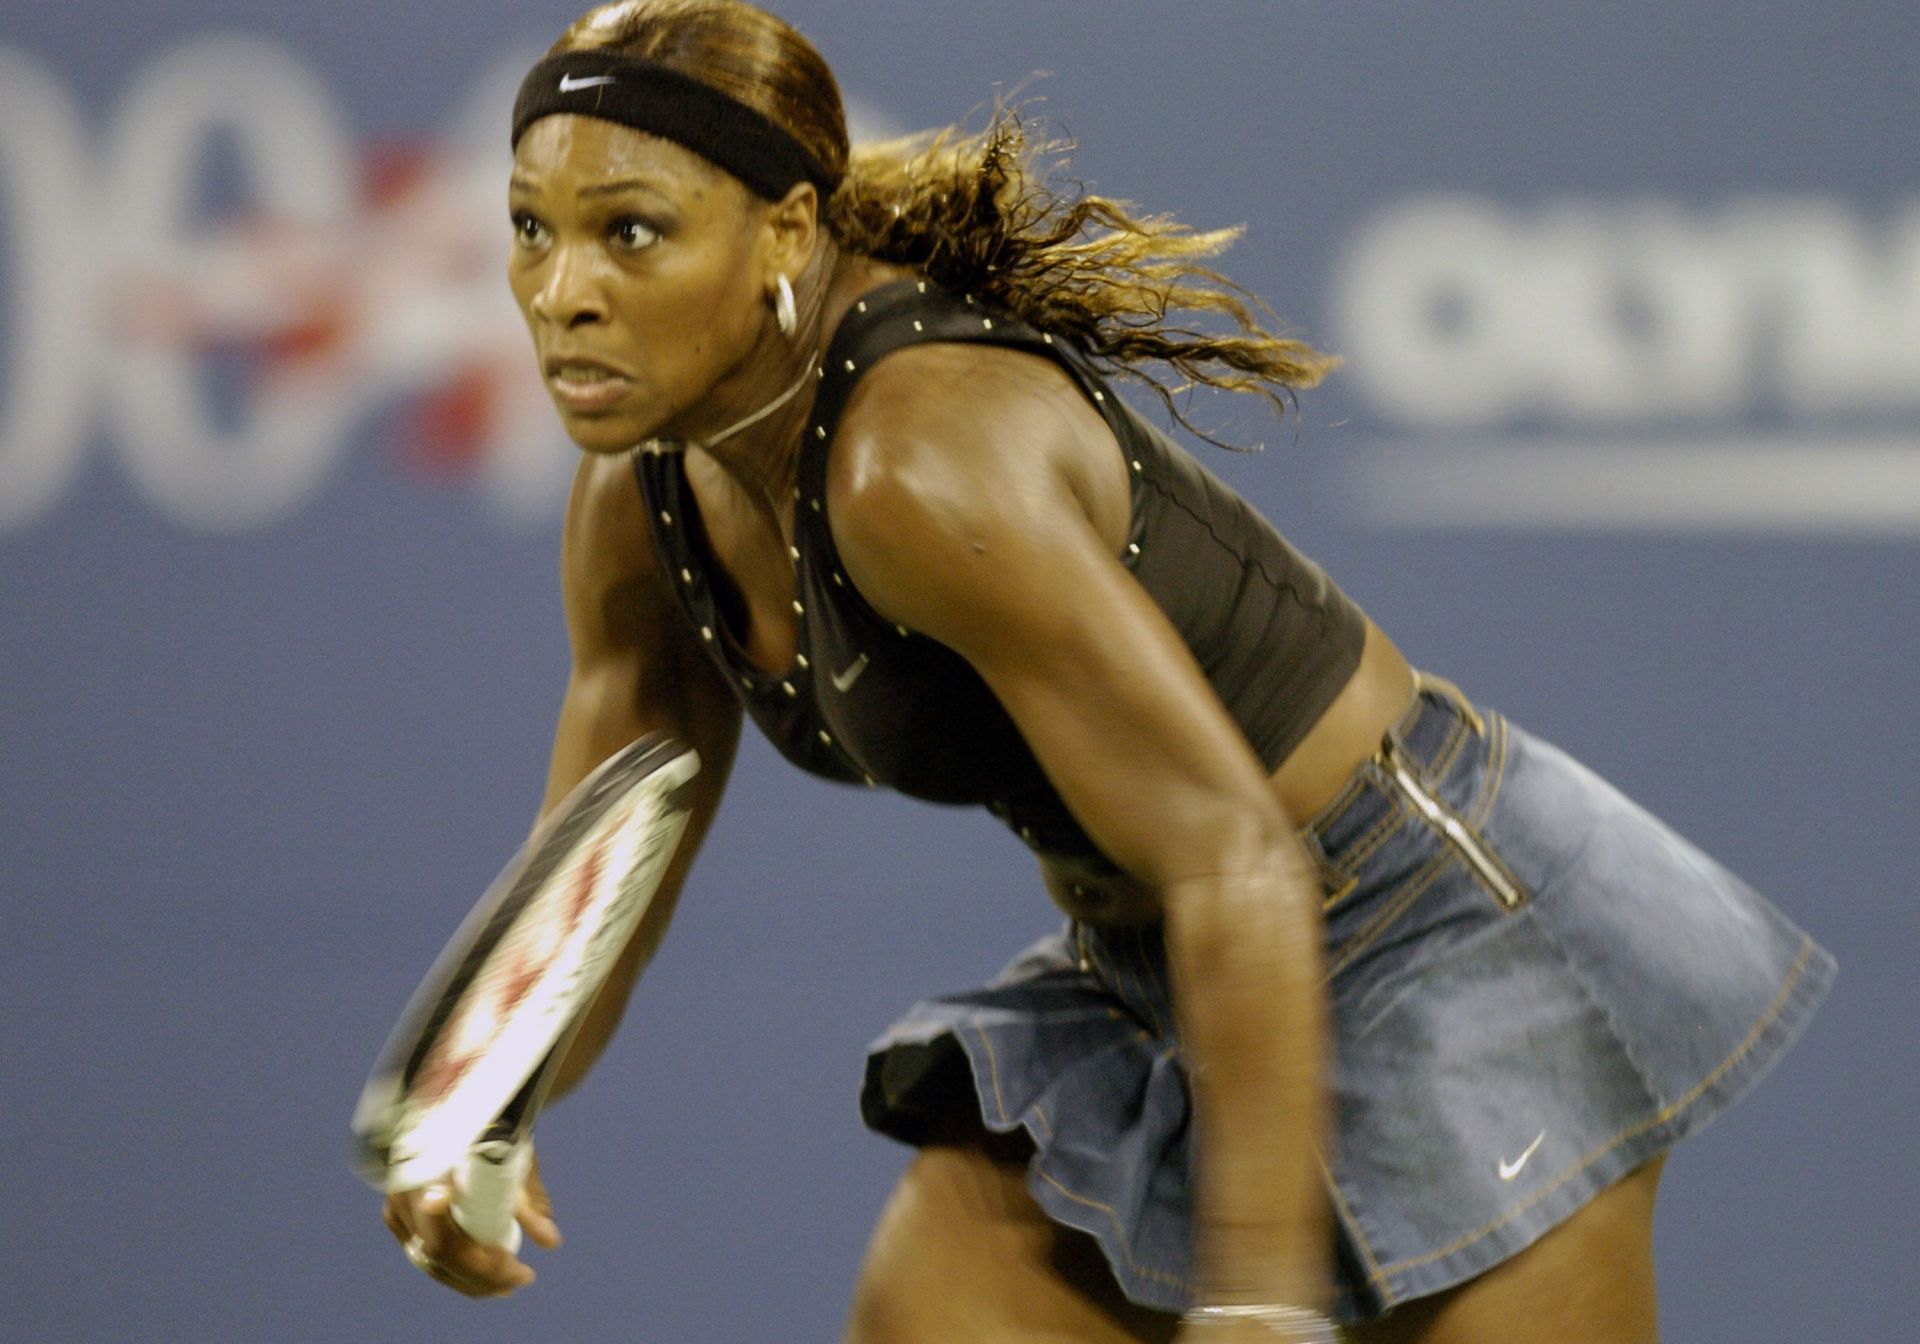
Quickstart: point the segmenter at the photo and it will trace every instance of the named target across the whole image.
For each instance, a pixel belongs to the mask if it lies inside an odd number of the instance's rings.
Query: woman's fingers
[[[527,1236],[536,1244],[547,1250],[557,1249],[562,1244],[562,1237],[552,1212],[551,1200],[540,1176],[537,1153],[532,1160],[517,1203],[516,1215]]]
[[[421,1189],[390,1196],[382,1216],[414,1265],[438,1282],[471,1297],[501,1297],[534,1281],[534,1271],[502,1247],[482,1245],[465,1235],[451,1219],[449,1186],[438,1182]]]
[[[411,1235],[411,1229],[403,1220],[400,1213],[398,1196],[389,1195],[383,1204],[382,1215],[383,1222],[392,1235],[403,1245]]]

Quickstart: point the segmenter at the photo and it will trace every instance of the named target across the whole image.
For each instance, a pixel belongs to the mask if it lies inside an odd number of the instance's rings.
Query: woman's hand
[[[452,1185],[450,1176],[415,1189],[388,1195],[382,1219],[410,1258],[423,1272],[454,1290],[471,1297],[503,1297],[535,1280],[533,1269],[503,1247],[481,1245],[465,1234],[453,1221],[450,1210]],[[516,1205],[516,1217],[528,1239],[545,1250],[558,1249],[562,1239],[534,1156]]]

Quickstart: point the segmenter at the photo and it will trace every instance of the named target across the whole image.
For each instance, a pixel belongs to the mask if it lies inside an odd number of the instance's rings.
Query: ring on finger
[[[418,1269],[430,1275],[442,1267],[427,1252],[422,1237],[416,1233],[403,1243],[404,1252],[411,1263]]]

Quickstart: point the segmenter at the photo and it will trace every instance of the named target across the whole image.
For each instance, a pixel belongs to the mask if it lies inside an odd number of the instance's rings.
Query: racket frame
[[[390,1193],[415,1188],[453,1171],[458,1219],[465,1191],[467,1222],[496,1224],[498,1211],[478,1208],[483,1199],[505,1201],[511,1241],[519,1241],[511,1210],[530,1155],[525,1144],[557,1070],[620,949],[630,940],[676,851],[690,812],[687,785],[699,770],[698,754],[664,734],[649,734],[604,761],[555,807],[467,916],[414,993],[374,1066],[353,1118],[352,1164],[363,1180]],[[646,860],[629,864],[591,926],[574,930],[537,978],[529,1000],[515,1004],[509,1025],[488,1046],[495,1051],[510,1035],[524,1063],[488,1067],[484,1056],[429,1106],[410,1096],[421,1070],[478,975],[549,880],[590,841],[607,842],[595,830],[637,787],[656,791],[660,801],[632,845]],[[552,972],[563,957],[574,967],[561,983]],[[541,1034],[551,1039],[543,1054],[526,1043]],[[487,1098],[505,1093],[505,1103],[486,1105]],[[502,1244],[498,1235],[475,1239]]]

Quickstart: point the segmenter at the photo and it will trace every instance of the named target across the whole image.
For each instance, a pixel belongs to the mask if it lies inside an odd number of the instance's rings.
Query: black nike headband
[[[513,112],[512,142],[515,147],[531,122],[551,114],[576,114],[619,123],[678,143],[733,175],[761,198],[778,201],[797,181],[811,181],[826,195],[835,185],[828,173],[794,138],[756,110],[677,70],[604,52],[574,51],[548,57],[534,66],[521,85]]]

